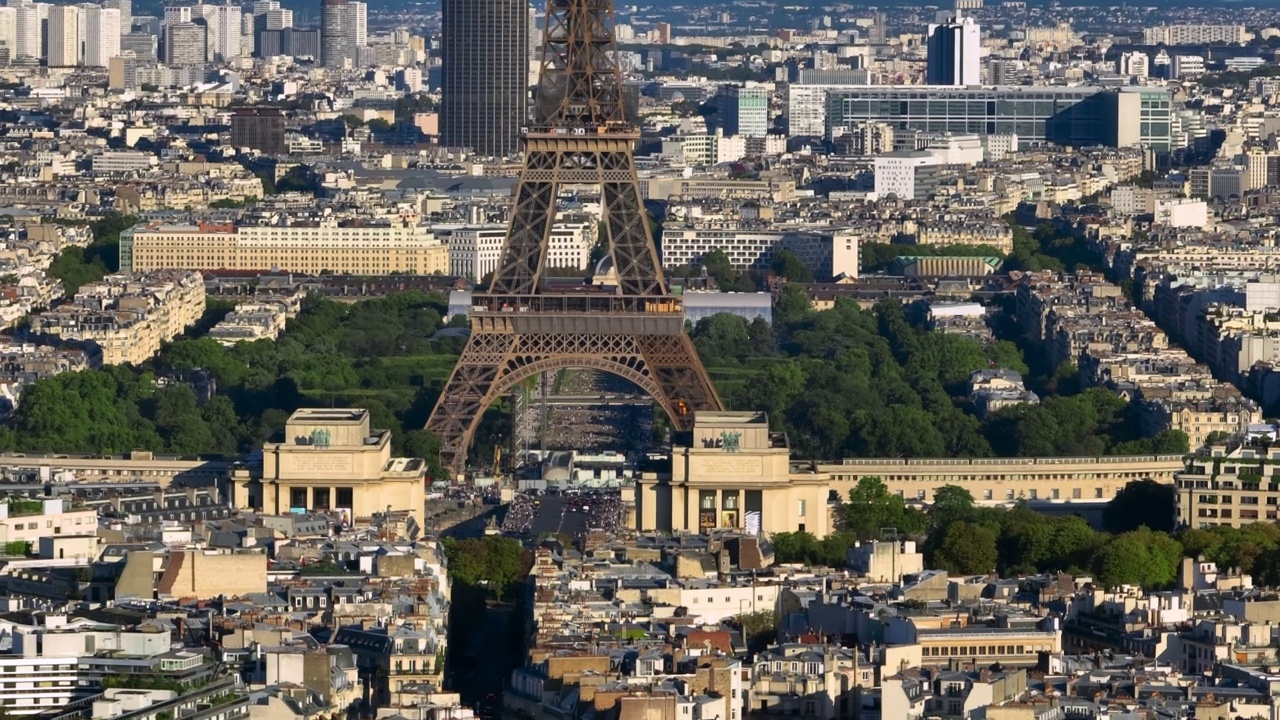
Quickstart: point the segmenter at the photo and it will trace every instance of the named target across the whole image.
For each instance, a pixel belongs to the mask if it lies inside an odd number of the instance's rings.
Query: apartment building
[[[10,716],[30,717],[55,714],[101,693],[101,681],[109,675],[146,675],[170,680],[175,683],[200,683],[213,676],[215,666],[200,652],[171,649],[171,634],[159,626],[115,627],[59,615],[42,615],[35,619],[43,624],[25,624],[11,620],[0,621],[0,631],[12,638],[10,649],[0,654],[0,709]]]
[[[1222,524],[1235,527],[1256,522],[1273,522],[1280,518],[1280,449],[1260,446],[1215,444],[1186,460],[1184,469],[1175,475],[1175,485],[1177,489],[1179,522],[1189,526],[1204,528]]]
[[[95,535],[98,525],[98,514],[94,508],[86,507],[71,508],[66,500],[58,499],[11,500],[0,503],[0,544],[23,542],[31,546],[37,545],[42,537],[65,535]]]
[[[487,224],[455,227],[434,227],[435,236],[446,246],[448,274],[478,281],[498,268],[508,230],[506,225]],[[587,270],[591,252],[596,243],[596,224],[585,220],[560,221],[553,224],[544,260],[545,267]]]
[[[335,221],[280,226],[188,225],[167,225],[156,223],[137,226],[120,233],[120,267],[139,273],[178,267],[207,270],[274,271],[315,275],[326,273],[369,276],[393,274],[441,275],[448,272],[448,250],[426,226],[407,221],[382,224],[342,225]]]
[[[1032,667],[1037,664],[1041,653],[1055,654],[1062,652],[1061,633],[1052,629],[1041,629],[1035,626],[1006,626],[918,627],[914,618],[891,618],[885,628],[885,642],[891,644],[918,644],[923,665],[945,664],[952,660],[970,661],[976,658],[979,662],[992,664],[997,663],[1007,667]]]
[[[1013,237],[1012,228],[1003,222],[944,221],[921,222],[918,227],[916,243],[923,245],[934,245],[991,246],[1006,255],[1012,252]]]
[[[1236,44],[1246,42],[1246,28],[1242,25],[1187,24],[1189,25],[1172,25],[1148,27],[1143,29],[1143,43],[1147,45],[1204,45],[1217,43]]]
[[[700,224],[691,226],[668,226],[664,228],[661,246],[663,265],[669,268],[697,264],[707,254],[715,250],[724,252],[736,270],[768,270],[776,253],[784,249],[796,254],[817,278],[830,278],[839,276],[857,277],[859,269],[858,258],[858,237],[847,228],[769,227],[750,227]]]
[[[31,317],[32,333],[51,335],[67,341],[81,342],[100,356],[99,361],[104,364],[142,363],[154,356],[162,344],[176,337],[200,319],[205,309],[205,293],[202,276],[198,272],[176,270],[156,273],[109,275],[100,282],[83,285],[72,303]]]
[[[296,315],[300,306],[300,299],[295,295],[294,297],[264,298],[258,301],[239,305],[209,331],[208,336],[224,346],[229,347],[242,342],[250,342],[262,339],[275,339],[284,331],[287,321]]]
[[[1217,385],[1220,390],[1233,390],[1236,394],[1192,400],[1170,400],[1162,398],[1143,399],[1141,421],[1147,434],[1153,435],[1165,430],[1180,430],[1188,436],[1190,449],[1202,447],[1210,436],[1221,433],[1231,436],[1243,435],[1250,425],[1263,419],[1261,411],[1255,402],[1240,396],[1233,386]]]

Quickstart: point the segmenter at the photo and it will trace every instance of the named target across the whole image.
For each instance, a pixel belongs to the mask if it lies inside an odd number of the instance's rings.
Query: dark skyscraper
[[[250,107],[235,109],[231,118],[231,141],[233,146],[253,148],[268,154],[280,154],[285,152],[284,134],[285,128],[285,118],[279,109]]]
[[[443,97],[440,128],[442,144],[452,147],[467,147],[482,155],[500,156],[513,154],[519,150],[519,129],[527,123],[529,36],[529,5],[527,0],[444,0],[442,33]]]
[[[322,0],[321,37],[320,58],[322,66],[335,68],[342,67],[348,54],[349,38],[352,32],[348,27],[347,0]]]

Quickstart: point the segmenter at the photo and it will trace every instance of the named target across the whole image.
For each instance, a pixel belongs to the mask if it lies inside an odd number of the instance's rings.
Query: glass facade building
[[[1118,146],[1145,145],[1162,152],[1170,149],[1171,101],[1168,92],[1143,88],[1127,88],[1116,92],[1097,87],[957,87],[925,86],[903,87],[867,86],[830,89],[827,98],[828,132],[836,128],[853,128],[868,122],[885,123],[896,129],[938,133],[990,135],[1015,134],[1024,142],[1046,141],[1077,147],[1095,145]]]
[[[464,147],[484,156],[512,155],[519,150],[520,128],[528,124],[529,48],[529,6],[527,0],[443,0],[442,28],[443,95],[440,122],[441,144],[451,147]]]

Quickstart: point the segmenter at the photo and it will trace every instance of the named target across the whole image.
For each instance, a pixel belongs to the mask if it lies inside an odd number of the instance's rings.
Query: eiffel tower
[[[587,368],[608,372],[631,381],[661,404],[677,430],[687,429],[695,411],[723,408],[685,330],[681,297],[670,295],[643,207],[632,151],[640,132],[625,119],[620,70],[616,60],[613,0],[549,0],[533,125],[523,129],[525,162],[501,259],[487,292],[473,295],[470,338],[426,426],[441,440],[441,462],[459,477],[479,418],[492,401],[532,375],[568,368]],[[583,287],[567,291],[544,291],[542,284],[549,239],[561,190],[585,186],[599,186],[610,254],[618,283],[607,290]]]

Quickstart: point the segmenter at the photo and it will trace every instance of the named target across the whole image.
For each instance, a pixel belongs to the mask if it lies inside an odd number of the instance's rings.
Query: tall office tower
[[[193,18],[192,13],[193,8],[190,6],[168,6],[164,8],[163,23],[167,25],[178,23],[191,22]]]
[[[363,2],[349,1],[347,7],[348,17],[347,26],[349,30],[349,46],[347,50],[348,57],[355,58],[356,48],[367,46],[367,4]]]
[[[47,65],[51,67],[63,67],[74,66],[79,63],[79,28],[81,8],[74,6],[54,6],[49,9]]]
[[[337,68],[343,67],[349,54],[348,4],[347,0],[322,0],[321,16],[321,63],[324,67]]]
[[[868,28],[868,40],[871,45],[885,45],[887,36],[887,17],[885,13],[881,12],[875,12],[872,23]]]
[[[110,58],[118,56],[121,51],[121,35],[120,31],[121,15],[119,8],[91,7],[84,10],[85,43],[83,64],[90,67],[108,67]]]
[[[480,155],[493,156],[511,155],[518,151],[520,128],[527,125],[529,18],[527,0],[492,0],[483,4],[472,0],[444,0],[442,29],[443,103],[440,127],[442,144],[453,147],[468,147]]]
[[[134,89],[138,87],[137,72],[139,61],[130,51],[122,51],[121,55],[111,58],[108,64],[108,87],[112,89]]]
[[[769,129],[768,115],[769,101],[769,90],[763,87],[742,87],[730,85],[723,87],[717,99],[720,117],[720,127],[727,136],[739,135],[750,137],[766,137]]]
[[[105,0],[102,7],[111,8],[118,10],[120,15],[120,26],[122,35],[131,33],[132,24],[132,0]]]
[[[264,15],[265,19],[265,24],[264,29],[269,30],[281,30],[287,27],[293,27],[293,14],[291,10],[278,8],[267,11]]]
[[[1144,53],[1136,51],[1123,53],[1119,56],[1117,64],[1118,74],[1138,78],[1144,78],[1148,77],[1150,70],[1149,57]]]
[[[240,56],[241,52],[241,30],[242,20],[240,6],[216,6],[215,15],[217,19],[210,29],[215,34],[213,50],[213,57],[217,60],[224,60]]]
[[[203,66],[207,60],[207,26],[191,22],[180,22],[168,25],[165,29],[165,41],[164,56],[165,64],[172,66]]]
[[[158,58],[157,49],[157,37],[148,33],[132,33],[121,36],[121,55],[130,51],[138,62],[144,64],[156,62]]]
[[[280,9],[280,4],[278,0],[256,0],[252,6],[252,15],[262,15],[272,10],[276,10]]]
[[[17,58],[17,7],[0,7],[0,53],[7,53],[6,61],[11,61]]]
[[[44,56],[44,33],[42,28],[43,22],[42,13],[46,18],[49,6],[45,4],[24,3],[16,6],[16,40],[17,58],[31,61],[38,60]]]
[[[217,58],[219,37],[221,37],[221,22],[224,16],[220,11],[223,6],[202,3],[191,7],[191,21],[197,23],[203,22],[206,28],[206,40],[207,44],[206,59],[212,60]]]
[[[981,36],[980,28],[972,18],[960,18],[958,14],[952,22],[928,25],[926,83],[933,85],[973,86],[981,84],[981,68],[980,64]]]

